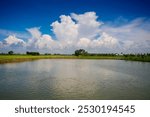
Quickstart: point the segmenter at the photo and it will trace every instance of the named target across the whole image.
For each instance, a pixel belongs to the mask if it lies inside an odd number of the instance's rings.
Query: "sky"
[[[81,48],[87,50],[88,52],[99,53],[149,53],[150,51],[150,0],[1,0],[0,3],[0,52],[7,52],[11,50],[17,53],[23,53],[27,51],[38,51],[42,53],[73,53],[77,49]]]

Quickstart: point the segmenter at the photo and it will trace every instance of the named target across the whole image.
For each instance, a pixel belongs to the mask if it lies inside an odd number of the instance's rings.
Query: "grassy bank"
[[[16,62],[20,62],[32,60],[43,59],[74,59],[78,57],[74,56],[68,56],[54,55],[39,55],[35,56],[29,55],[0,55],[0,64],[7,63]]]
[[[117,55],[119,56],[81,56],[65,55],[40,55],[36,56],[28,55],[0,55],[0,64],[6,63],[17,62],[30,61],[28,60],[32,61],[30,60],[45,59],[107,59],[122,60],[126,60],[137,61],[150,62],[150,56],[141,57],[140,55],[140,57],[134,56],[126,56],[128,57],[122,56]]]
[[[109,59],[118,60],[122,60],[135,61],[148,62],[150,62],[150,56],[143,56],[145,57],[139,56],[126,56],[128,57],[124,56],[118,55],[116,56],[80,56],[77,58],[82,59]]]
[[[128,57],[124,57],[121,59],[125,60],[136,61],[149,62],[150,62],[150,56],[143,56],[145,57],[141,56],[140,57],[136,56],[130,56]]]

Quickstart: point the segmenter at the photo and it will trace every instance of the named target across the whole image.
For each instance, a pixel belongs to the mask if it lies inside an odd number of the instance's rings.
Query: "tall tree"
[[[13,51],[9,51],[8,54],[11,55],[15,53]]]
[[[83,49],[78,49],[80,50],[76,50],[75,53],[76,56],[83,55],[87,55],[89,53]]]

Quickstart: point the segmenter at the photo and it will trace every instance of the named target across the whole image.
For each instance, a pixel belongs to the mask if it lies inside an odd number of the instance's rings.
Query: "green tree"
[[[78,49],[80,50],[75,50],[75,54],[76,56],[83,55],[87,55],[89,53],[83,49]]]
[[[9,51],[8,54],[11,55],[15,53],[13,51]]]
[[[29,55],[40,55],[40,53],[38,52],[28,52],[27,50],[26,54]]]

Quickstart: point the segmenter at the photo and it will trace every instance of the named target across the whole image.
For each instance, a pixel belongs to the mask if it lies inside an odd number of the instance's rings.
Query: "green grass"
[[[145,56],[143,57],[139,56],[141,57],[135,56],[131,56],[127,57],[123,57],[123,60],[138,61],[146,62],[150,62],[150,56]]]
[[[0,55],[0,64],[6,63],[17,62],[30,61],[28,60],[32,61],[30,60],[45,59],[107,59],[120,60],[124,60],[137,61],[150,62],[150,56],[140,57],[135,56],[131,56],[127,57],[121,56],[117,55],[119,56],[81,56],[65,55],[41,55],[37,56],[27,55]]]
[[[77,57],[75,56],[68,56],[54,55],[40,55],[36,56],[28,55],[0,55],[0,63],[2,64],[3,63],[18,62],[26,61],[30,60],[45,59],[73,59]]]

